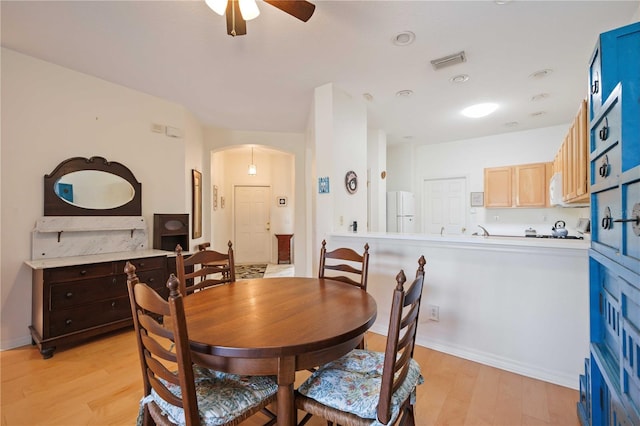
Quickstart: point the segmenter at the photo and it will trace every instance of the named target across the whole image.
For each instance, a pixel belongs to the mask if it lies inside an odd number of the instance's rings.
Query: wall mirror
[[[130,170],[119,162],[109,162],[105,158],[96,156],[90,158],[76,157],[68,159],[59,164],[52,172],[44,177],[44,216],[141,216],[141,185]]]

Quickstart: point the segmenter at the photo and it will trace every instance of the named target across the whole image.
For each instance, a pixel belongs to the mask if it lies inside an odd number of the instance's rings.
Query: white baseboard
[[[494,354],[482,352],[467,348],[453,346],[447,343],[440,343],[416,337],[416,343],[421,346],[454,356],[525,376],[577,390],[579,390],[579,377],[569,374],[557,371],[548,370],[535,365],[527,364],[511,359],[498,356]],[[384,327],[374,325],[369,331],[386,336],[388,329]]]
[[[5,341],[0,342],[0,351],[3,351],[16,348],[22,346],[31,345],[32,340],[30,334],[16,339]]]

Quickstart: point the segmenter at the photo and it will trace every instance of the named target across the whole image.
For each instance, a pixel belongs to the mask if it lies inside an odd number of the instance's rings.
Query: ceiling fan
[[[205,3],[213,10],[220,15],[226,14],[227,34],[233,36],[246,35],[246,21],[256,18],[260,13],[255,0],[205,0]],[[307,22],[313,14],[315,9],[315,5],[305,0],[265,0],[263,1],[305,22]]]

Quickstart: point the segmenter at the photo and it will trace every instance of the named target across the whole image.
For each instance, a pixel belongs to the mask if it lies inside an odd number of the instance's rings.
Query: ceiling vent
[[[440,58],[436,59],[430,61],[434,69],[437,70],[463,62],[466,62],[466,56],[464,51],[460,51],[460,52]]]

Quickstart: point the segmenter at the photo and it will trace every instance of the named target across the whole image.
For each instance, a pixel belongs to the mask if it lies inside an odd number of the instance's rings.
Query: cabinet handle
[[[114,308],[116,307],[116,303],[114,300],[111,304],[111,307]]]
[[[155,281],[154,278],[149,278],[148,281],[149,283],[153,283]]]
[[[640,236],[640,203],[635,203],[632,210],[631,218],[625,219],[617,219],[613,222],[624,223],[632,223],[632,229],[636,236]]]
[[[117,279],[115,278],[113,278],[112,281],[113,284],[116,284],[117,283]]]
[[[143,263],[142,261],[139,265],[140,268],[143,268],[145,265],[144,261]]]
[[[66,325],[68,326],[72,324],[72,320],[71,319],[67,319],[65,322]]]
[[[610,168],[607,155],[605,155],[602,160],[602,164],[599,168],[599,175],[602,177],[607,177],[609,174]]]
[[[608,230],[612,228],[613,226],[613,220],[611,216],[611,211],[609,207],[606,207],[604,212],[604,216],[601,221],[601,225],[603,229]]]
[[[599,82],[598,77],[599,79],[599,74],[597,73],[595,73],[595,79],[592,84],[591,87],[591,94],[597,94],[599,91]]]
[[[86,270],[82,270],[81,272],[80,270],[80,275],[84,276],[85,274],[86,276],[87,272]]]
[[[65,296],[65,297],[69,299],[73,297],[73,293],[71,292],[67,292]]]
[[[605,117],[605,123],[603,127],[599,130],[599,137],[601,141],[606,141],[604,140],[608,139],[609,134],[608,117]]]

